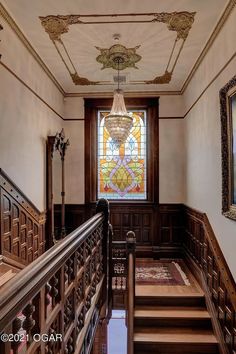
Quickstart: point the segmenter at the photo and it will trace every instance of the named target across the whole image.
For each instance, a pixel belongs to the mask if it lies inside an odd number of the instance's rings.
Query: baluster
[[[84,305],[79,315],[78,316],[76,328],[77,337],[78,336],[80,332],[84,325],[85,312]]]
[[[16,317],[13,322],[12,325],[12,332],[13,334],[17,334],[21,328],[22,326],[22,320],[20,318]],[[13,341],[11,345],[14,353],[17,353],[18,352],[18,348],[21,342],[19,341]]]
[[[50,299],[50,295],[51,287],[49,283],[46,283],[45,290],[45,302],[46,306],[50,305],[51,301]]]
[[[73,354],[74,352],[74,342],[73,337],[69,337],[65,350],[65,353],[68,354]]]
[[[64,266],[64,271],[65,281],[65,285],[68,281],[69,283],[69,277],[68,272],[69,266],[68,268],[67,261]]]
[[[49,294],[52,296],[52,301],[54,307],[55,305],[55,303],[58,302],[59,298],[59,285],[58,274],[56,274],[50,279],[49,283],[51,287]]]
[[[35,325],[35,320],[33,319],[33,315],[35,311],[35,306],[31,303],[29,303],[23,310],[22,312],[25,317],[25,318],[22,325],[23,329],[27,331],[26,332],[27,334],[31,332],[31,331]]]

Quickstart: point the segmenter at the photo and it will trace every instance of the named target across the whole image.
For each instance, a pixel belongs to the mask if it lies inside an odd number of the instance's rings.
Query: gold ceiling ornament
[[[142,57],[138,54],[137,55],[136,51],[140,46],[141,45],[136,46],[133,48],[127,48],[123,45],[119,44],[116,44],[107,49],[95,46],[100,51],[100,55],[96,57],[97,62],[103,64],[102,70],[106,68],[112,68],[116,70],[118,70],[118,64],[119,66],[119,70],[123,70],[129,67],[138,69],[138,68],[135,64],[140,61]],[[116,60],[116,58],[120,58],[121,60],[120,61]]]
[[[69,30],[69,25],[81,23],[83,23],[83,22],[79,20],[80,15],[67,15],[63,16],[57,15],[58,16],[50,15],[45,17],[39,16],[39,18],[41,21],[41,23],[45,30],[48,34],[51,40],[55,41],[61,41],[61,35],[68,32]]]
[[[177,33],[177,39],[181,39],[186,40],[187,37],[194,21],[194,19],[196,12],[192,12],[182,11],[184,12],[181,12],[165,13],[166,12],[154,14],[155,18],[152,22],[161,22],[166,23],[169,30],[172,31],[176,31]]]
[[[96,85],[100,82],[90,81],[89,79],[82,77],[79,76],[77,72],[76,73],[72,73],[70,74],[72,79],[76,86],[77,85],[85,86],[88,85]]]
[[[155,77],[153,80],[150,80],[144,82],[147,84],[167,84],[171,81],[172,75],[172,73],[167,71],[167,69],[164,74],[160,76]]]
[[[77,85],[106,85],[112,83],[105,81],[91,81],[87,78],[81,77],[78,73],[61,36],[69,31],[69,26],[75,24],[91,25],[123,23],[154,23],[159,22],[167,25],[168,30],[176,32],[176,37],[163,75],[157,76],[153,80],[130,81],[130,85],[143,84],[167,84],[171,81],[173,72],[181,53],[186,40],[193,24],[196,12],[191,12],[184,11],[180,12],[172,12],[132,14],[112,14],[68,15],[51,15],[44,17],[39,17],[41,21],[42,25],[52,41],[60,56],[73,81]],[[120,44],[116,44],[108,48],[95,47],[101,52],[96,58],[97,62],[103,64],[102,69],[109,68],[117,69],[117,61],[113,58],[123,58],[120,62],[120,70],[127,68],[137,68],[135,64],[143,58],[135,52],[140,46],[132,48],[127,48]],[[181,46],[175,45],[181,40]],[[120,37],[114,39],[119,41]]]

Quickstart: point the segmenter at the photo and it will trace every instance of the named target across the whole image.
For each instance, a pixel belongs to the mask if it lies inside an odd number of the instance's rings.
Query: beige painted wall
[[[213,82],[195,105],[184,120],[186,125],[186,180],[187,184],[186,197],[186,202],[189,206],[200,210],[207,213],[209,219],[226,259],[233,274],[236,280],[236,264],[235,260],[236,238],[236,222],[225,218],[221,213],[221,186],[222,182],[221,173],[221,130],[220,117],[219,90],[235,75],[236,59],[234,59],[224,68],[225,65],[235,52],[236,48],[235,38],[236,34],[235,17],[236,19],[236,8],[226,23],[188,87],[184,97],[187,111],[215,76],[222,70],[223,70],[216,80]]]
[[[66,153],[66,176],[65,174],[66,182],[66,203],[71,204],[84,204],[84,121],[69,121],[64,123],[64,127],[66,135],[68,136],[70,141],[70,145]]]
[[[46,206],[45,194],[46,166],[46,141],[47,135],[53,135],[62,128],[62,120],[27,88],[9,71],[0,63],[0,166],[31,200],[41,212]],[[55,86],[48,78],[42,69],[18,38],[5,21],[1,20],[4,29],[1,34],[1,51],[2,57],[1,62],[5,64],[11,70],[23,80],[54,109],[61,114],[63,113],[63,102],[62,95]]]
[[[183,203],[185,199],[185,185],[186,187],[185,178],[185,144],[184,123],[184,119],[161,119],[159,122],[159,199],[160,203]]]

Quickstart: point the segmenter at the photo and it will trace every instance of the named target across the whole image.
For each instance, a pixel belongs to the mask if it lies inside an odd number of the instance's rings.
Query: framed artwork
[[[221,124],[222,153],[222,214],[231,219],[236,220],[236,76],[234,76],[220,91]]]

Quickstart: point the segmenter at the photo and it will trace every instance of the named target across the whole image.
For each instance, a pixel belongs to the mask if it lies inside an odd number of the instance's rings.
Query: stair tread
[[[198,298],[202,298],[205,296],[204,293],[200,293],[198,292],[185,294],[185,295],[177,293],[162,293],[158,294],[154,292],[154,293],[145,294],[141,294],[141,293],[136,294],[136,298],[163,298],[167,297],[180,298],[193,298],[197,297]]]
[[[0,286],[1,286],[11,279],[15,274],[12,270],[8,270],[8,271],[4,273],[0,273]]]
[[[183,307],[161,306],[149,307],[143,306],[139,306],[135,308],[134,317],[137,318],[206,318],[210,318],[210,316],[207,310],[203,308],[199,307]]]
[[[170,328],[166,328],[140,328],[134,332],[134,342],[141,342],[164,343],[196,343],[201,344],[199,343],[217,344],[218,342],[215,336],[211,330],[207,330],[186,328],[175,328],[177,327]]]

